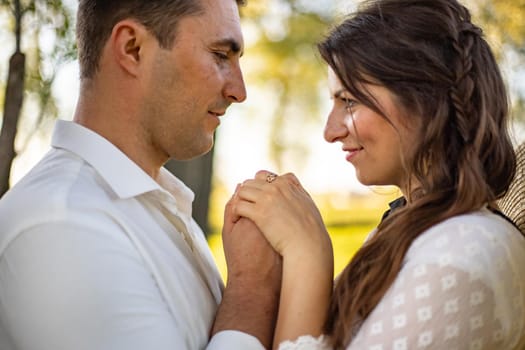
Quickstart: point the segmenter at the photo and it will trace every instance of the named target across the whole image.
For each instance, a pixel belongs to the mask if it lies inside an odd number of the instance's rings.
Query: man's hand
[[[228,202],[225,211],[225,219],[222,237],[228,271],[228,278],[222,301],[218,311],[213,329],[212,335],[222,330],[238,330],[257,337],[266,348],[271,348],[274,330],[278,311],[282,272],[282,259],[272,248],[253,222],[243,217],[235,222]]]

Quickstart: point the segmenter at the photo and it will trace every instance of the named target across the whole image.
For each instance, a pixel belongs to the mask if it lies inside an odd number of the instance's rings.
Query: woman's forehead
[[[328,67],[328,73],[327,71],[328,77],[328,83],[329,91],[331,96],[335,96],[346,90],[341,82],[339,78],[331,67]]]

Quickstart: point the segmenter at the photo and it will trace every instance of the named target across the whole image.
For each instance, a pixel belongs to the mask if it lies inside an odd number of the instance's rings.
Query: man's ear
[[[113,28],[110,39],[111,51],[115,62],[125,71],[134,76],[138,74],[140,65],[143,60],[143,52],[146,42],[151,36],[143,25],[130,19],[119,21]]]

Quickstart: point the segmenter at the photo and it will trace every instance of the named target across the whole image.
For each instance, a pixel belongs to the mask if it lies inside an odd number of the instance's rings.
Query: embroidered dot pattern
[[[509,349],[522,350],[525,346],[525,244],[523,238],[505,224],[496,220],[486,220],[491,214],[479,215],[468,214],[461,219],[455,218],[434,227],[416,240],[407,254],[403,267],[394,283],[376,308],[361,324],[347,350],[357,350],[392,349],[397,350],[420,349],[474,350]],[[307,347],[295,347],[292,341],[289,347],[279,347],[280,350],[328,350],[327,338],[317,339],[302,336],[314,342]],[[484,219],[479,222],[480,216]]]

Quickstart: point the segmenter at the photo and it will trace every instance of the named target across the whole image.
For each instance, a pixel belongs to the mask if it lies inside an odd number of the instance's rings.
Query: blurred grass
[[[366,237],[377,225],[383,212],[388,209],[388,203],[399,196],[399,192],[391,188],[379,189],[375,188],[368,193],[363,194],[347,193],[313,195],[314,200],[318,206],[332,241],[334,252],[334,275],[340,273],[363,243]],[[210,207],[210,224],[212,229],[208,238],[208,242],[223,279],[226,281],[227,273],[220,232],[224,205],[228,197],[225,193],[221,193],[220,189],[212,194],[212,201]]]
[[[334,252],[334,273],[337,274],[342,271],[351,258],[360,247],[368,234],[375,226],[374,224],[366,225],[353,225],[351,224],[346,226],[336,226],[338,227],[329,226],[328,229],[332,241]],[[223,250],[221,237],[218,232],[215,232],[209,236],[208,241],[212,252],[222,277],[224,281],[226,281],[227,273],[225,260]]]

